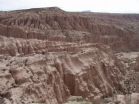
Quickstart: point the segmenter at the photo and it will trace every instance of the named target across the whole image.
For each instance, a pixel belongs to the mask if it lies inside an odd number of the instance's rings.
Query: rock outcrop
[[[111,14],[89,13],[84,12],[82,13],[77,13],[67,12],[55,7],[50,8],[38,8],[25,10],[21,10],[5,12],[0,13],[0,104],[31,104],[35,103],[54,104],[62,104],[67,101],[68,98],[72,96],[81,96],[85,99],[89,101],[99,101],[100,99],[112,97],[113,95],[122,96],[120,99],[125,97],[128,91],[127,86],[123,83],[133,77],[135,72],[137,76],[134,79],[136,83],[131,85],[136,85],[136,89],[131,89],[131,92],[139,92],[138,79],[139,74],[137,73],[139,65],[138,56],[138,52],[131,52],[134,51],[138,51],[139,47],[139,36],[138,38],[139,30],[139,15],[121,14]],[[137,101],[137,94],[133,93],[133,97],[133,101]],[[129,53],[125,53],[126,50]],[[134,86],[130,87],[134,88]]]
[[[55,51],[48,52],[44,55],[40,54],[19,56],[10,57],[12,56],[1,56],[1,76],[0,74],[1,82],[0,92],[2,99],[2,101],[6,103],[6,101],[16,104],[21,104],[24,102],[25,104],[30,103],[37,103],[56,104],[60,104],[66,100],[70,95],[77,96],[82,96],[91,100],[98,96],[98,97],[102,97],[111,96],[114,90],[122,93],[123,88],[121,82],[124,74],[122,70],[123,67],[120,64],[112,54],[107,46],[91,45],[90,46],[86,44],[86,46],[82,45],[82,47],[78,47],[78,51]]]
[[[12,37],[29,39],[41,39],[41,40],[45,39],[57,41],[62,41],[77,42],[81,41],[95,43],[101,43],[110,45],[114,50],[119,51],[138,51],[139,47],[139,40],[138,36],[139,32],[139,15],[137,14],[129,15],[131,14],[113,14],[81,13],[76,13],[66,12],[58,8],[39,8],[26,10],[18,11],[14,11],[2,13],[0,15],[0,34],[8,37]]]

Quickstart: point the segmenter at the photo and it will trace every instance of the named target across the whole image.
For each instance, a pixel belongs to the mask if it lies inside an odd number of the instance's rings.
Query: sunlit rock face
[[[125,86],[124,82],[134,75],[134,71],[137,76],[135,77],[136,83],[132,85],[138,86],[138,73],[139,63],[138,59],[139,55],[138,53],[139,45],[138,31],[139,27],[138,20],[139,22],[139,15],[117,14],[105,14],[85,12],[81,13],[75,13],[67,12],[55,7],[50,8],[40,8],[25,10],[18,11],[4,12],[0,13],[0,104],[31,104],[35,103],[42,104],[61,104],[66,103],[68,99],[72,96],[80,96],[87,101],[91,101],[95,102],[99,104],[102,99],[107,98],[111,98],[116,94],[118,102],[119,100],[124,103],[125,95],[128,91],[127,86]],[[134,100],[131,102],[134,104],[138,103],[138,95],[136,92],[139,92],[139,88],[137,87],[131,91],[136,91],[132,94]]]

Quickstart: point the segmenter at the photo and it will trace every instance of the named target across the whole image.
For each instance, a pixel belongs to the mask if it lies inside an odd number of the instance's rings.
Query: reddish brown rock
[[[8,101],[13,102],[17,104],[22,102],[27,103],[35,102],[36,103],[44,103],[49,104],[51,101],[51,104],[60,104],[66,100],[70,95],[77,96],[82,96],[85,98],[93,99],[97,96],[101,97],[110,96],[112,95],[112,91],[114,90],[122,92],[122,86],[120,83],[122,80],[123,73],[121,69],[118,65],[117,61],[113,58],[112,53],[103,51],[103,49],[108,50],[110,49],[106,46],[92,45],[86,44],[80,46],[78,51],[74,52],[76,50],[65,51],[61,50],[57,52],[55,51],[49,52],[45,55],[38,54],[34,55],[22,56],[7,57],[7,59],[2,58],[1,65],[2,63],[3,67],[7,72],[7,74],[2,72],[3,80],[10,78],[8,87],[6,82],[1,82],[3,90],[1,88],[0,92],[3,97],[3,99],[7,99]],[[4,96],[7,92],[11,96]],[[114,64],[117,63],[117,65]],[[15,94],[18,93],[18,95]],[[67,47],[62,47],[65,48]]]
[[[27,104],[36,103],[57,104],[61,104],[65,102],[70,96],[81,96],[86,99],[93,101],[99,102],[101,98],[110,97],[116,93],[118,95],[127,93],[126,86],[122,83],[130,78],[129,75],[131,73],[138,70],[138,61],[136,60],[137,54],[132,53],[125,53],[125,51],[138,51],[139,47],[138,29],[139,29],[138,23],[139,19],[139,15],[135,14],[131,15],[127,14],[110,14],[88,13],[76,13],[66,12],[58,8],[38,8],[34,9],[24,10],[6,12],[0,13],[0,103],[5,104]],[[133,98],[137,103],[137,95],[133,94]],[[118,99],[126,97],[124,95]],[[121,53],[115,53],[120,51]],[[138,89],[135,91],[138,92]]]
[[[139,32],[139,23],[138,25],[139,19],[139,15],[137,14],[112,14],[90,13],[74,13],[66,12],[60,9],[56,8],[38,8],[34,9],[24,10],[19,11],[15,11],[3,13],[0,14],[0,35],[2,35],[10,37],[22,38],[29,39],[29,38],[34,39],[45,39],[57,41],[68,41],[73,42],[71,41],[77,42],[82,41],[86,42],[99,43],[97,42],[102,43],[110,45],[114,50],[121,51],[137,51],[139,48],[139,40],[138,36]]]

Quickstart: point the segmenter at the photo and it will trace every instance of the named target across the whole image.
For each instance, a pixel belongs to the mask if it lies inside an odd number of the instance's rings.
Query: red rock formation
[[[119,14],[111,14],[83,13],[71,13],[65,12],[57,8],[38,8],[34,9],[18,11],[15,11],[3,13],[1,13],[0,18],[0,34],[5,36],[12,37],[30,39],[28,38],[37,39],[46,39],[58,41],[58,40],[63,41],[75,41],[73,42],[80,41],[90,42],[97,43],[95,42],[104,43],[110,45],[114,50],[127,51],[138,50],[139,44],[138,46],[139,40],[138,36],[139,32],[138,22],[139,20],[139,15]]]
[[[45,55],[32,55],[11,57],[1,56],[1,62],[2,68],[0,77],[4,79],[0,83],[1,84],[0,93],[3,98],[4,102],[8,101],[13,102],[18,104],[22,102],[27,103],[36,102],[49,104],[51,101],[51,104],[60,104],[65,101],[67,97],[71,95],[78,96],[82,96],[85,98],[94,99],[94,97],[99,96],[99,97],[108,96],[112,95],[113,90],[116,89],[116,91],[122,91],[122,86],[120,83],[122,80],[123,72],[121,71],[123,67],[119,65],[117,61],[113,57],[111,52],[107,52],[108,47],[104,46],[94,45],[89,45],[85,44],[79,47],[78,51],[72,50],[65,51],[61,50],[57,51],[59,49],[52,50]],[[7,96],[8,93],[11,96]],[[66,48],[66,43],[65,47],[62,48]],[[18,95],[15,94],[18,93]]]
[[[57,8],[38,8],[26,10],[6,12],[0,13],[0,103],[5,104],[19,104],[23,103],[27,104],[34,103],[61,104],[66,101],[67,98],[71,96],[81,96],[89,100],[112,96],[114,91],[117,93],[124,93],[124,87],[123,82],[127,73],[126,69],[130,69],[131,67],[127,68],[125,61],[121,58],[114,54],[110,47],[114,50],[119,51],[131,51],[138,50],[139,45],[138,30],[138,26],[139,16],[137,15],[108,14],[84,13],[74,13],[66,12]]]

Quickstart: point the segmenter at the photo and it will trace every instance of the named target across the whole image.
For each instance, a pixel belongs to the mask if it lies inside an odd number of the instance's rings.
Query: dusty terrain
[[[77,104],[92,104],[90,103],[97,104],[139,104],[139,14],[114,14],[83,12],[67,12],[55,7],[50,8],[37,8],[33,9],[4,12],[0,12],[0,104]]]

